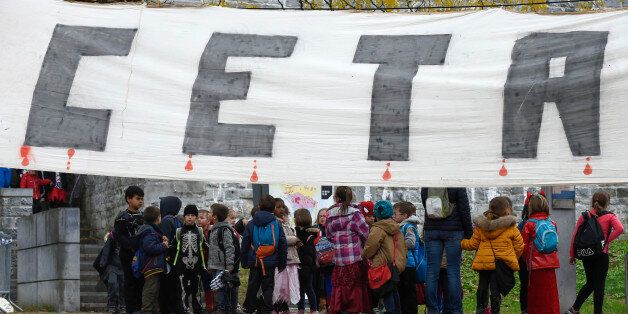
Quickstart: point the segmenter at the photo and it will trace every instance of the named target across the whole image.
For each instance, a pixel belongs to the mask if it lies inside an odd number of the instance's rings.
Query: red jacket
[[[533,222],[528,220],[523,228],[522,235],[524,243],[524,251],[522,256],[525,260],[528,268],[534,270],[538,269],[559,268],[560,266],[559,260],[557,252],[554,252],[545,254],[537,251],[533,243],[536,236],[535,228],[536,224]],[[533,213],[528,217],[540,220],[548,219],[549,215],[545,213]],[[553,225],[556,226],[556,223],[552,221]]]
[[[52,181],[48,179],[42,179],[35,175],[32,175],[28,172],[23,174],[20,183],[20,188],[29,188],[33,189],[33,199],[39,200],[41,197],[41,185],[49,185]]]

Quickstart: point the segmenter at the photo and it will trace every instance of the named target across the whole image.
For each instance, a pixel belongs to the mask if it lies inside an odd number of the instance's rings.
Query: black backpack
[[[234,253],[234,268],[233,273],[235,273],[239,270],[239,266],[241,257],[241,251],[239,239],[236,235],[234,230],[230,227],[225,226],[221,226],[214,231],[218,232],[218,245],[221,252],[226,253],[223,241],[224,231],[226,228],[232,236],[232,242],[235,248]]]
[[[578,229],[574,238],[573,246],[575,259],[589,259],[594,258],[602,254],[604,248],[611,231],[610,227],[605,238],[597,218],[610,213],[606,211],[599,214],[597,216],[591,215],[589,211],[586,211],[582,213],[583,222]]]

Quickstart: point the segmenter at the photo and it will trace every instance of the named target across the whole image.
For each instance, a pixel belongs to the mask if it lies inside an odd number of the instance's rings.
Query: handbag
[[[399,275],[398,271],[396,267],[396,258],[397,248],[398,234],[396,234],[393,240],[394,247],[393,252],[393,259],[392,263],[385,264],[375,267],[369,267],[368,274],[368,285],[371,290],[377,295],[384,295],[393,290],[395,284],[399,282]]]
[[[514,271],[503,261],[497,259],[493,248],[492,243],[489,238],[489,241],[494,258],[495,262],[495,271],[493,275],[494,281],[497,286],[497,289],[502,296],[506,296],[513,288],[515,285]]]

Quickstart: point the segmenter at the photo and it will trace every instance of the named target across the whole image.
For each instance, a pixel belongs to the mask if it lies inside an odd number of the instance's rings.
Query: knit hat
[[[374,214],[373,209],[374,211],[374,203],[371,201],[364,201],[359,203],[358,208],[359,208],[361,213],[365,216],[373,216]]]
[[[184,208],[184,216],[186,216],[190,214],[197,216],[198,216],[198,209],[196,205],[190,204]]]
[[[374,210],[375,217],[379,220],[388,219],[392,217],[393,215],[393,206],[391,202],[387,200],[380,200],[375,203]]]

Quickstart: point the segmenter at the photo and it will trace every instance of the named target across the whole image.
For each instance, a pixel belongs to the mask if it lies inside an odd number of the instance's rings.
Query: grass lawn
[[[611,257],[608,276],[606,282],[606,286],[604,304],[604,313],[619,313],[623,314],[628,312],[625,302],[624,277],[624,256],[628,251],[628,240],[614,241],[611,248],[610,257]],[[464,252],[462,271],[462,282],[464,294],[463,303],[465,313],[474,313],[476,302],[475,296],[478,280],[477,272],[471,270],[471,266],[474,254],[471,252]],[[519,294],[519,283],[517,278],[517,283],[514,289],[503,299],[501,310],[502,313],[520,313],[518,296]],[[240,291],[240,302],[243,302],[247,284],[248,276],[248,270],[244,269],[240,272],[242,284]],[[577,287],[578,289],[585,283],[585,276],[583,267],[581,262],[577,262]],[[592,294],[581,309],[581,313],[593,313]],[[421,305],[419,313],[423,313],[423,308]]]

